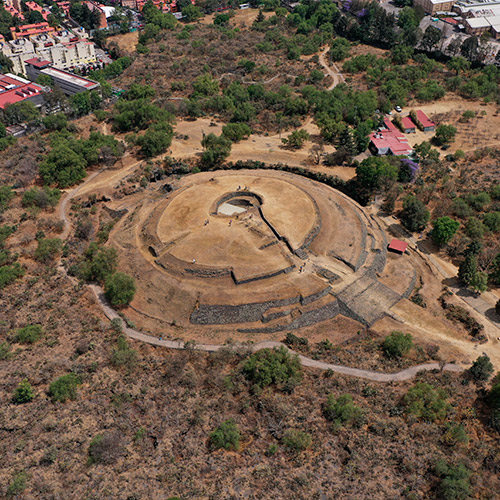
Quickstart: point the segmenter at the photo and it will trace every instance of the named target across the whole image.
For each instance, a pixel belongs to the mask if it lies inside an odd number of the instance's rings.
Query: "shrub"
[[[466,468],[464,464],[459,464],[456,466],[451,466],[445,460],[440,460],[436,463],[435,472],[439,477],[440,481],[438,486],[439,498],[445,500],[464,500],[468,498],[470,494],[470,479],[471,471]]]
[[[34,187],[25,191],[22,198],[22,205],[27,208],[32,207],[37,207],[43,209],[50,207],[54,207],[58,204],[61,194],[61,192],[56,188],[52,189],[47,186],[41,189]]]
[[[15,341],[19,343],[27,343],[32,344],[39,340],[43,333],[43,327],[37,323],[33,325],[28,325],[24,327],[17,330],[15,338]]]
[[[97,435],[90,441],[88,452],[88,465],[101,463],[104,464],[113,464],[123,452],[123,448],[120,435],[116,432],[109,432]]]
[[[363,419],[363,410],[353,403],[353,399],[351,395],[347,394],[342,395],[337,398],[331,393],[323,407],[323,413],[326,419],[334,423],[335,427],[340,427],[347,424],[356,426],[360,425]]]
[[[302,377],[302,371],[299,359],[296,355],[292,355],[283,347],[272,349],[263,349],[251,355],[243,365],[242,372],[246,379],[253,384],[253,388],[259,390],[270,385],[274,385],[283,390],[292,390],[300,381]]]
[[[306,432],[301,431],[297,429],[288,429],[284,434],[282,438],[282,444],[288,449],[296,452],[300,452],[304,451],[310,447],[312,443],[312,438],[310,434]]]
[[[409,352],[413,345],[413,340],[411,335],[402,333],[402,332],[395,331],[388,335],[385,339],[382,345],[384,353],[388,358],[400,358]]]
[[[11,351],[11,345],[7,342],[5,341],[0,343],[0,360],[5,360],[10,358],[12,354]]]
[[[117,272],[108,277],[105,282],[105,295],[112,305],[116,307],[122,307],[128,305],[133,298],[136,290],[134,279],[130,276],[121,272]]]
[[[441,439],[444,444],[450,446],[455,446],[458,444],[466,444],[469,439],[464,427],[462,424],[456,424],[448,423],[446,426],[445,431]]]
[[[238,142],[242,140],[247,138],[252,132],[251,128],[245,123],[229,123],[222,128],[222,134],[233,142]]]
[[[6,493],[7,498],[12,498],[17,496],[25,490],[27,485],[27,475],[25,471],[21,471],[21,472],[14,474],[12,481],[9,486]]]
[[[0,290],[14,282],[17,279],[24,275],[24,270],[21,265],[17,261],[11,265],[5,265],[0,267]]]
[[[431,422],[445,418],[451,405],[447,400],[446,393],[441,388],[435,388],[429,384],[419,382],[409,389],[403,400],[406,408],[406,412],[419,419]]]
[[[494,368],[489,358],[485,353],[477,358],[469,369],[469,374],[477,381],[486,381],[490,378],[494,371]]]
[[[62,250],[62,240],[58,238],[42,238],[38,240],[38,244],[37,248],[35,252],[35,259],[43,264],[48,264],[54,261],[58,256]]]
[[[3,185],[5,186],[0,186],[0,212],[6,209],[10,202],[13,199],[14,195],[14,191],[10,188],[12,187],[8,186]]]
[[[211,449],[214,450],[222,448],[228,450],[236,450],[239,448],[240,432],[235,422],[231,418],[218,426],[209,436],[209,444]]]
[[[431,139],[435,145],[440,146],[446,145],[454,141],[457,130],[454,126],[448,125],[439,125],[436,129],[435,136]]]
[[[25,379],[19,383],[14,392],[12,399],[13,403],[18,404],[23,404],[32,401],[35,395],[31,385],[27,379]]]
[[[134,365],[137,357],[137,352],[129,346],[125,337],[121,335],[118,339],[118,347],[113,353],[111,361],[113,365],[118,366],[126,366],[130,367]]]
[[[58,378],[50,384],[49,390],[49,394],[51,397],[53,402],[59,401],[60,402],[65,402],[69,399],[74,400],[76,399],[77,393],[76,388],[81,382],[78,376],[73,373],[69,373]]]

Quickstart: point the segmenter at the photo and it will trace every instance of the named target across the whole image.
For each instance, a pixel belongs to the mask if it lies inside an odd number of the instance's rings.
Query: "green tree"
[[[135,294],[136,288],[134,280],[131,276],[121,272],[118,272],[111,275],[106,279],[105,286],[105,293],[107,298],[114,307],[122,307],[128,305],[132,300]]]
[[[58,238],[42,238],[38,240],[38,245],[34,255],[36,260],[45,265],[52,263],[58,257],[62,250],[62,240]]]
[[[51,115],[45,116],[42,120],[43,125],[49,130],[53,131],[56,130],[62,130],[67,128],[68,122],[66,115],[63,113],[59,113]]]
[[[222,135],[227,138],[234,142],[238,142],[249,137],[252,132],[251,128],[245,123],[229,123],[222,128]]]
[[[443,247],[445,245],[451,240],[458,230],[460,226],[459,222],[447,216],[443,216],[433,221],[433,228],[430,234],[433,240],[439,247]]]
[[[30,101],[25,100],[19,102],[7,105],[4,110],[5,117],[8,124],[13,125],[24,123],[30,126],[37,124],[40,118],[40,112],[36,106]]]
[[[439,498],[445,500],[466,500],[471,493],[470,480],[471,471],[466,468],[462,463],[455,466],[449,465],[445,460],[440,460],[436,463],[435,472],[440,479],[438,487]]]
[[[304,145],[305,141],[309,140],[310,136],[308,132],[303,129],[299,129],[301,130],[296,130],[291,133],[287,138],[282,139],[282,143],[293,149],[301,149]]]
[[[240,432],[236,424],[232,418],[226,421],[221,423],[209,436],[209,443],[210,449],[215,450],[222,448],[226,450],[239,450]]]
[[[442,38],[442,31],[437,28],[433,26],[428,26],[425,31],[422,38],[422,45],[426,51],[430,51],[434,50]]]
[[[12,399],[13,403],[18,404],[22,404],[27,403],[32,401],[35,395],[34,391],[31,385],[27,379],[23,379],[18,385],[15,390]]]
[[[356,169],[356,180],[360,187],[370,192],[371,192],[381,189],[385,183],[396,180],[398,176],[398,168],[396,165],[392,165],[386,158],[378,157],[369,157],[361,162]]]
[[[298,357],[289,353],[284,347],[273,349],[263,349],[251,355],[242,366],[242,372],[246,379],[253,384],[253,388],[258,390],[271,385],[277,386],[281,390],[289,391],[299,384],[302,378],[302,369]]]
[[[39,167],[39,172],[45,184],[56,185],[61,188],[66,188],[81,181],[85,177],[87,162],[83,157],[76,153],[69,147],[63,143],[59,143],[53,147]]]
[[[470,62],[466,59],[463,57],[459,56],[457,57],[452,57],[448,63],[447,64],[448,68],[451,70],[455,71],[458,76],[460,72],[464,72],[470,69]]]
[[[394,331],[384,339],[382,346],[385,355],[389,358],[400,358],[407,354],[413,346],[413,340],[411,334],[405,334],[402,332]]]
[[[52,189],[46,185],[45,187],[41,189],[36,187],[30,188],[23,193],[22,202],[22,206],[26,208],[32,208],[34,207],[42,209],[53,208],[58,204],[61,194],[61,192],[56,188]]]
[[[354,404],[352,396],[349,394],[340,395],[337,399],[332,393],[328,397],[326,402],[323,406],[323,414],[325,418],[334,424],[335,428],[338,428],[345,425],[351,425],[358,426],[363,422],[364,414],[361,408]]]
[[[187,22],[193,22],[203,16],[203,14],[200,9],[200,8],[191,4],[188,4],[182,8],[182,12],[183,16],[185,16]]]
[[[169,124],[163,123],[161,124],[156,124],[149,127],[145,134],[139,137],[136,142],[141,148],[141,154],[148,158],[156,156],[165,152],[171,144],[173,136],[173,129]]]
[[[486,382],[490,378],[494,371],[494,368],[489,357],[485,353],[476,359],[468,371],[474,380],[481,382]]]
[[[202,163],[207,167],[210,168],[223,162],[230,154],[232,146],[231,140],[230,140],[222,135],[220,136],[219,137],[212,133],[204,136],[201,143],[204,149],[201,159]]]
[[[408,195],[403,202],[403,208],[400,214],[401,221],[404,227],[413,232],[424,230],[430,218],[430,213],[425,204],[413,195]]]
[[[466,39],[465,39],[460,48],[460,52],[464,58],[471,62],[477,62],[481,59],[482,51],[480,50],[479,41],[478,37],[472,36]]]
[[[459,279],[468,286],[470,285],[474,277],[477,273],[477,256],[472,253],[467,253],[463,261],[459,264],[458,275]]]
[[[477,272],[472,278],[469,285],[477,294],[479,294],[487,290],[488,276],[486,272]]]
[[[213,78],[209,73],[204,73],[196,78],[193,83],[193,87],[194,91],[193,96],[211,96],[217,94],[219,91],[219,84],[217,80]]]
[[[71,400],[75,400],[77,395],[77,386],[81,383],[80,379],[75,373],[70,373],[65,375],[61,376],[51,383],[49,389],[49,394],[53,402],[65,402],[69,399]]]
[[[349,56],[350,50],[351,45],[349,41],[341,37],[339,37],[334,39],[330,45],[329,55],[332,61],[341,61]]]
[[[403,400],[405,407],[407,413],[412,415],[418,419],[432,422],[443,419],[447,416],[450,406],[445,393],[441,388],[435,388],[426,383],[419,382],[409,389]]]
[[[491,212],[484,214],[483,219],[484,224],[489,231],[496,233],[500,232],[500,211],[494,211],[496,212]],[[0,206],[1,204],[1,194],[0,196]]]
[[[457,130],[455,126],[449,125],[442,124],[444,125],[437,125],[436,132],[432,140],[435,145],[440,146],[446,145],[454,141]]]

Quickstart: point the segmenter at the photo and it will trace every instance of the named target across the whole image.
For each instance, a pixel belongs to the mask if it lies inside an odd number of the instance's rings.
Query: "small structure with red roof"
[[[420,110],[416,110],[416,115],[418,120],[422,126],[424,132],[430,131],[434,131],[436,126],[434,122],[430,120],[424,112]]]
[[[392,239],[388,246],[388,250],[399,254],[403,254],[407,251],[408,243],[402,241],[397,239]]]
[[[36,35],[45,34],[55,34],[57,30],[46,22],[41,23],[31,24],[14,27],[10,28],[12,39],[15,40],[22,38],[30,38]]]
[[[405,133],[409,134],[410,133],[416,133],[416,126],[413,122],[409,116],[404,116],[401,120],[402,125]]]

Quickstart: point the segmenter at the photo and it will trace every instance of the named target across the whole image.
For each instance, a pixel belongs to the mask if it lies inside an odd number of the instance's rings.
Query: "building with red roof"
[[[389,250],[396,253],[403,254],[407,251],[408,243],[402,241],[397,239],[392,239],[388,246],[388,250]]]
[[[370,148],[374,154],[381,155],[385,155],[390,154],[398,156],[401,155],[407,156],[412,153],[412,149],[406,137],[396,127],[387,116],[384,120],[385,128],[381,128],[377,131],[370,134]]]
[[[43,91],[42,87],[22,78],[9,73],[7,74],[0,74],[0,108],[4,110],[7,105],[16,103],[21,101],[28,100],[32,102],[37,106],[41,106],[43,102]]]
[[[416,126],[413,122],[409,116],[408,116],[401,118],[401,122],[405,133],[415,133],[416,131]]]
[[[37,35],[44,34],[55,34],[56,30],[54,27],[50,26],[46,21],[42,23],[30,24],[10,28],[12,39],[15,40],[22,38],[30,38]]]
[[[34,1],[28,1],[26,2],[25,3],[26,7],[30,12],[33,11],[39,12],[41,14],[45,21],[47,21],[48,17],[51,12],[48,8],[41,7],[39,4]]]
[[[418,120],[421,124],[424,132],[430,131],[434,131],[436,126],[434,122],[430,120],[424,112],[420,110],[416,110],[416,115]]]

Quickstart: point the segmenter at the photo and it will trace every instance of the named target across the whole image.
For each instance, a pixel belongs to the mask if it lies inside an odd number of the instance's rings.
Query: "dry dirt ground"
[[[268,135],[253,134],[246,140],[233,144],[229,161],[246,161],[250,159],[267,163],[281,163],[293,166],[307,167],[312,170],[324,172],[331,175],[335,175],[344,180],[349,180],[355,176],[355,169],[348,167],[329,167],[314,165],[310,159],[310,149],[319,138],[319,128],[309,119],[301,128],[307,130],[311,136],[311,140],[306,142],[303,148],[299,150],[293,150],[283,147],[282,138],[287,137],[291,131],[280,134]],[[219,136],[224,124],[208,118],[201,118],[194,121],[183,120],[177,122],[175,129],[177,135],[173,140],[169,153],[172,157],[179,159],[188,158],[202,153],[201,141],[204,134],[213,133]],[[323,149],[325,153],[335,152],[334,146],[326,144]]]
[[[139,36],[139,31],[130,32],[125,34],[116,35],[108,39],[108,44],[116,43],[119,48],[123,51],[129,54],[135,53],[138,40]]]
[[[500,117],[498,113],[498,106],[478,101],[467,100],[453,95],[448,95],[434,103],[422,104],[414,104],[403,109],[402,116],[406,115],[410,109],[419,109],[425,112],[429,118],[437,124],[447,124],[455,126],[457,130],[456,138],[448,150],[441,153],[450,154],[460,149],[466,152],[488,146],[495,147],[500,147]],[[423,132],[418,130],[415,134],[405,134],[412,146],[431,139],[434,134],[433,132]],[[464,124],[459,121],[463,113],[468,110],[476,112],[476,116]]]

